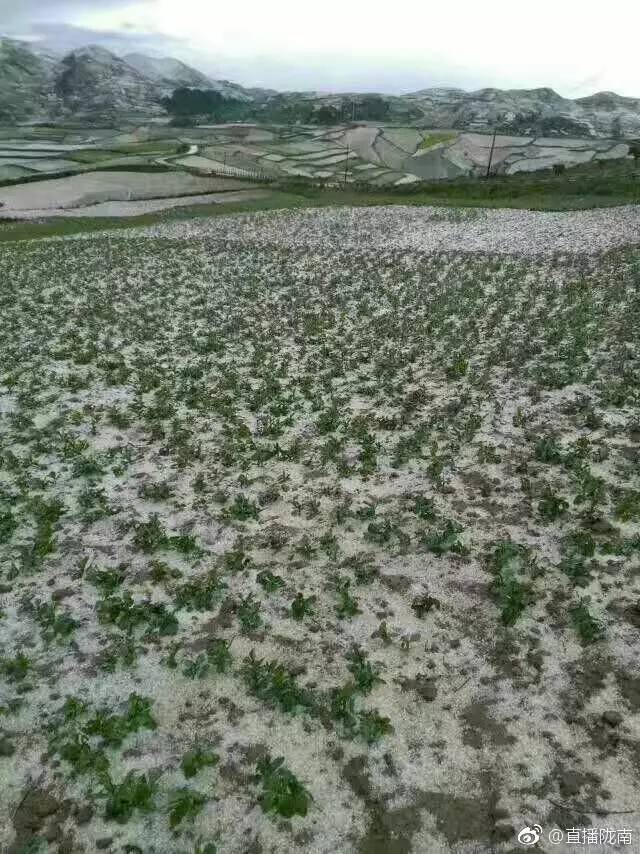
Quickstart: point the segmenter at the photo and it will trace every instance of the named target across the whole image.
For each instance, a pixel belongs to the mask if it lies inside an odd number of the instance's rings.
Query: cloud
[[[91,44],[97,44],[117,54],[133,52],[142,52],[165,55],[174,52],[182,52],[185,47],[184,41],[160,34],[140,32],[135,26],[108,30],[99,30],[57,22],[43,22],[41,23],[32,23],[29,29],[6,34],[35,41],[52,50],[59,52],[67,52]]]
[[[41,0],[0,0],[0,20],[3,31],[18,27],[22,28],[44,21],[53,22],[57,21],[70,22],[76,15],[96,12],[116,12],[131,5],[130,0],[51,0],[45,3]],[[152,6],[155,0],[138,0],[138,5],[145,5]]]
[[[312,24],[297,0],[246,0],[242,3],[217,3],[213,0],[0,0],[0,33],[35,38],[61,51],[94,42],[119,53],[137,50],[155,54],[172,54],[214,76],[252,85],[291,90],[301,89],[404,92],[435,85],[476,89],[484,87],[529,88],[548,86],[570,97],[589,94],[596,89],[610,89],[626,95],[640,95],[640,66],[636,61],[640,6],[625,0],[608,0],[607,14],[578,0],[536,0],[535,8],[515,8],[512,0],[492,0],[483,6],[475,0],[459,0],[455,3],[429,4],[422,0],[405,0],[394,14],[382,17],[373,13],[369,0],[323,0],[322,9]]]

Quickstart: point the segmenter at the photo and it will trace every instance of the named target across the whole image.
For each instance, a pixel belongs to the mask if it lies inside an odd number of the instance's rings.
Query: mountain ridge
[[[640,136],[640,99],[602,91],[576,99],[566,98],[548,86],[526,89],[499,89],[491,86],[469,91],[456,87],[429,87],[400,95],[369,93],[278,92],[257,87],[248,88],[226,80],[217,80],[174,57],[157,57],[138,52],[120,56],[99,45],[86,45],[60,56],[37,44],[0,37],[0,122],[63,120],[71,117],[88,122],[161,119],[167,115],[162,101],[176,89],[210,89],[243,107],[245,117],[290,123],[312,121],[327,124],[346,120],[404,122],[421,127],[533,135],[632,138]]]

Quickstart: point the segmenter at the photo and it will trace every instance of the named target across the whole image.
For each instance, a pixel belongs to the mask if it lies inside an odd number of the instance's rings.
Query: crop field
[[[630,144],[618,140],[517,137],[442,131],[371,124],[328,128],[230,124],[184,128],[153,124],[132,129],[30,128],[0,128],[0,218],[12,218],[17,209],[19,218],[43,216],[37,204],[27,208],[35,183],[60,178],[58,216],[78,206],[64,201],[74,193],[77,178],[87,177],[96,184],[97,203],[116,201],[108,196],[111,186],[109,171],[117,170],[126,176],[134,189],[142,182],[162,181],[167,174],[174,189],[164,208],[185,204],[174,200],[187,198],[188,192],[180,189],[182,184],[199,184],[200,203],[207,204],[207,178],[214,176],[278,183],[300,180],[308,185],[364,188],[382,191],[417,184],[485,176],[490,163],[494,175],[511,176],[571,167],[571,173],[583,166],[597,166],[605,177],[605,166],[623,164],[631,172]],[[123,217],[132,214],[131,206],[108,205],[106,215]],[[86,215],[104,215],[102,209],[86,211]],[[150,198],[138,190],[137,201]],[[144,214],[150,206],[138,206]]]
[[[0,189],[0,200],[7,215],[13,218],[31,218],[40,216],[71,215],[94,216],[103,204],[112,203],[117,214],[126,215],[129,203],[143,203],[150,200],[160,201],[159,208],[169,207],[173,202],[193,203],[194,198],[203,195],[206,201],[211,194],[230,194],[234,191],[241,191],[250,199],[255,185],[230,178],[200,177],[180,172],[143,173],[115,170],[104,172],[88,172],[76,175],[17,185]]]
[[[146,854],[422,854],[515,852],[524,826],[625,828],[640,841],[640,348],[640,207],[562,213],[397,207],[302,209],[193,220],[55,239],[3,243],[0,258],[0,659],[0,849],[4,852],[142,852]],[[575,850],[541,841],[538,850]]]
[[[394,184],[407,176],[402,164],[416,149],[424,134],[416,129],[365,129],[364,144],[358,145],[359,134],[341,130],[336,133],[309,128],[281,128],[268,129],[250,125],[225,125],[209,128],[178,129],[167,127],[142,127],[130,132],[114,130],[101,132],[98,139],[93,131],[70,130],[45,143],[39,134],[18,129],[0,130],[0,182],[44,174],[84,172],[92,168],[110,169],[114,167],[166,165],[180,172],[187,168],[203,173],[214,171],[241,177],[251,177],[260,174],[273,179],[296,175],[308,178],[354,180],[353,167],[373,162],[374,170],[367,175],[373,185]],[[380,156],[375,147],[384,144],[386,132],[394,139],[392,164]]]

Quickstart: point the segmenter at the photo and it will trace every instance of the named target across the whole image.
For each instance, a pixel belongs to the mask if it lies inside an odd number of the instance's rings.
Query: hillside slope
[[[32,117],[46,112],[51,106],[54,99],[53,90],[53,71],[58,58],[44,50],[37,50],[27,43],[11,39],[0,39],[0,121],[7,123]]]
[[[527,135],[628,137],[640,135],[640,100],[626,98],[610,93],[599,93],[589,97],[575,100],[564,98],[550,88],[527,90],[504,90],[489,88],[468,92],[459,89],[435,88],[411,93],[405,98],[421,111],[425,126],[485,131],[495,127],[502,132]]]
[[[168,93],[181,86],[207,88],[212,86],[213,81],[203,73],[176,59],[168,57],[157,58],[138,53],[131,53],[124,56],[124,60],[141,74],[166,89]]]
[[[120,57],[102,47],[90,46],[75,50],[61,58],[30,44],[0,37],[0,122],[77,118],[82,121],[121,121],[135,117],[140,120],[165,115],[160,99],[179,87],[214,89],[226,98],[244,102],[243,111],[255,119],[288,124],[315,122],[326,124],[367,120],[411,124],[417,127],[492,132],[494,128],[503,134],[533,136],[631,138],[640,136],[640,100],[605,92],[574,100],[565,98],[549,88],[505,90],[486,88],[471,92],[453,88],[430,88],[399,96],[356,93],[282,92],[246,88],[226,80],[217,80],[173,57],[155,58],[137,52]]]
[[[163,113],[159,103],[159,93],[157,85],[122,59],[101,47],[90,46],[73,51],[65,56],[55,70],[55,94],[59,98],[62,111],[80,119],[115,118],[124,113],[133,113],[151,116]]]

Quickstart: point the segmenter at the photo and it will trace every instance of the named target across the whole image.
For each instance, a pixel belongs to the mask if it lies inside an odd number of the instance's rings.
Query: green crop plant
[[[169,825],[171,829],[175,828],[187,819],[191,820],[197,816],[202,811],[207,800],[207,796],[202,793],[183,787],[173,792],[170,797],[169,802]]]
[[[103,795],[106,799],[104,816],[107,821],[112,820],[122,824],[127,823],[133,816],[135,812],[150,813],[155,809],[155,797],[157,790],[157,783],[150,774],[140,774],[131,770],[120,783],[115,783],[109,778],[105,779]]]
[[[351,618],[362,612],[356,599],[350,594],[351,579],[344,577],[336,579],[336,589],[338,596],[338,603],[336,607],[336,613],[341,618]]]
[[[299,591],[290,606],[291,615],[295,621],[300,621],[304,620],[305,616],[313,616],[313,604],[315,600],[315,596],[306,597]]]
[[[189,779],[195,776],[202,770],[209,767],[213,767],[219,763],[219,756],[212,751],[199,746],[197,746],[185,753],[181,761],[181,768],[185,777]]]
[[[586,644],[591,644],[603,638],[605,633],[602,623],[594,617],[589,608],[589,602],[587,598],[582,599],[570,609],[570,615],[572,623],[580,638]]]
[[[348,668],[354,679],[356,689],[363,694],[369,694],[375,685],[385,681],[379,676],[379,667],[371,663],[366,657],[360,648],[355,647],[347,654]]]
[[[283,757],[272,759],[268,756],[258,761],[256,768],[256,777],[262,788],[259,798],[259,802],[263,811],[268,814],[274,813],[284,818],[292,818],[296,816],[306,817],[312,798],[308,790],[289,769],[285,766]]]

